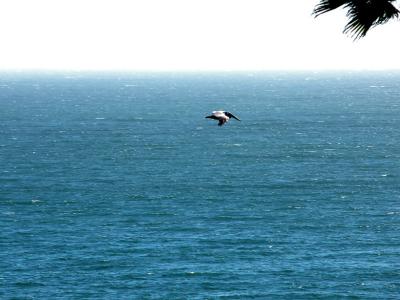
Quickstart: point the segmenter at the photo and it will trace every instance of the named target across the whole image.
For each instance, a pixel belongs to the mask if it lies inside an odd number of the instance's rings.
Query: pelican
[[[209,116],[204,117],[212,119],[217,120],[219,121],[218,126],[221,126],[228,122],[230,118],[233,118],[239,121],[241,120],[229,112],[225,111],[213,111],[211,115]]]

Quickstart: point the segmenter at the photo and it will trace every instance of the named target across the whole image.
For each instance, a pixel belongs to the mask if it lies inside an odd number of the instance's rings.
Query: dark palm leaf
[[[333,10],[341,6],[346,4],[352,1],[346,0],[321,0],[321,2],[317,5],[316,6],[313,13],[317,16]]]
[[[314,14],[318,16],[322,14],[333,10],[343,5],[348,10],[347,14],[349,21],[345,27],[344,32],[348,33],[356,39],[363,37],[366,35],[370,28],[387,22],[393,18],[398,18],[400,13],[398,9],[393,6],[392,2],[396,0],[321,0],[320,4],[317,5],[314,10]]]

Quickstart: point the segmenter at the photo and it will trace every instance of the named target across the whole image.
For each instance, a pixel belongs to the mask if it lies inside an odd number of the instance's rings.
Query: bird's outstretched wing
[[[225,124],[227,120],[222,118],[220,118],[219,121],[218,126],[221,126]]]
[[[241,120],[229,112],[225,112],[225,115],[229,117],[229,118],[233,118],[239,121]]]

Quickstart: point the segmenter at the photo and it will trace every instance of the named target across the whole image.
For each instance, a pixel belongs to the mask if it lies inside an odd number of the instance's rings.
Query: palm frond
[[[352,0],[321,0],[321,2],[315,6],[313,13],[316,17],[322,14],[326,13],[342,6],[351,1]]]
[[[322,14],[333,10],[341,6],[348,10],[347,13],[349,20],[344,29],[344,33],[351,35],[355,40],[364,37],[371,28],[385,23],[394,18],[399,18],[400,12],[392,3],[396,0],[322,0],[314,9],[314,13],[317,17]]]
[[[348,5],[348,11],[347,15],[349,19],[349,21],[345,27],[344,33],[349,33],[354,39],[358,39],[365,36],[370,29],[375,26],[383,24],[387,22],[393,18],[398,18],[400,12],[390,3],[394,0],[357,0]]]

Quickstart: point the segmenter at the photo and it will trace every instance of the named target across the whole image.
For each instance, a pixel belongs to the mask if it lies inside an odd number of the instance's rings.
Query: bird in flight
[[[230,118],[233,118],[239,121],[241,120],[229,112],[225,111],[213,111],[211,115],[204,117],[207,118],[217,120],[219,121],[218,126],[221,126],[228,122]]]

